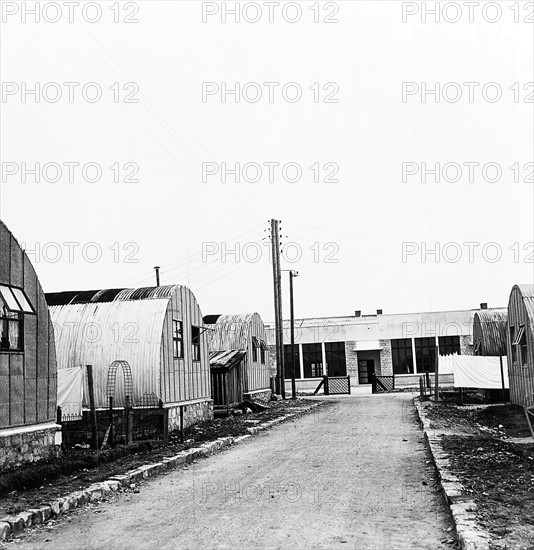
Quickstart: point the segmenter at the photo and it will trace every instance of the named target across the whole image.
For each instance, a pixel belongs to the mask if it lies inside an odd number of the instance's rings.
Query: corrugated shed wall
[[[475,346],[479,345],[478,354],[484,356],[503,356],[507,355],[507,321],[508,311],[505,307],[499,309],[481,310],[475,313],[473,321],[473,342]]]
[[[59,368],[92,364],[95,380],[95,400],[98,407],[108,406],[107,381],[109,366],[115,360],[127,361],[130,365],[133,377],[133,405],[139,403],[146,394],[153,394],[167,403],[175,403],[202,398],[211,398],[207,334],[203,330],[202,314],[194,295],[187,287],[179,285],[133,289],[110,289],[87,292],[56,293],[50,297],[52,302],[65,304],[50,306],[57,335]],[[183,321],[183,336],[184,358],[174,358],[173,347],[173,320]],[[192,361],[192,325],[200,327],[200,361]],[[118,407],[124,404],[123,378],[120,368],[117,376],[116,403]],[[88,406],[86,385],[84,406]]]
[[[0,282],[6,284],[23,288],[36,311],[37,315],[23,314],[24,334],[24,352],[0,352],[0,428],[13,427],[47,422],[55,419],[57,384],[56,361],[53,330],[44,294],[32,264],[14,237],[4,224],[0,221]]]
[[[515,285],[511,292],[508,307],[508,329],[507,334],[508,364],[510,384],[510,401],[515,404],[523,406],[534,406],[534,285]],[[526,366],[522,366],[512,361],[512,345],[510,333],[511,326],[517,331],[520,325],[525,325],[525,331],[527,346]]]
[[[161,392],[166,402],[177,402],[202,398],[209,398],[211,395],[208,342],[208,332],[203,329],[202,313],[194,295],[186,286],[179,286],[172,295],[165,314],[165,323],[161,351],[161,380],[162,384]],[[173,347],[173,319],[183,322],[183,333],[184,358],[174,358]],[[192,361],[192,334],[191,329],[193,325],[201,328],[200,340],[201,344],[200,353],[201,361]]]
[[[215,329],[209,336],[209,343],[210,351],[220,351],[234,349],[243,349],[247,351],[244,362],[243,377],[243,389],[244,393],[262,389],[270,389],[269,354],[265,351],[265,363],[261,364],[261,353],[259,348],[257,352],[257,361],[253,362],[253,336],[260,342],[266,342],[266,336],[264,324],[259,314],[255,313],[222,315],[217,320],[216,324],[210,326]]]

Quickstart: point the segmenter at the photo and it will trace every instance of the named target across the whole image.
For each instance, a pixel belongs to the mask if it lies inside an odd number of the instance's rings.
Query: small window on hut
[[[518,344],[519,345],[520,355],[521,366],[526,367],[528,366],[528,355],[527,344],[526,333],[524,325],[520,328],[522,329]]]
[[[23,351],[23,318],[21,313],[11,311],[1,303],[0,306],[0,351]]]
[[[200,361],[201,359],[200,336],[201,332],[200,331],[200,327],[196,326],[191,326],[192,334],[192,361]]]
[[[266,344],[263,340],[261,341],[260,342],[260,354],[261,364],[265,364],[266,356],[266,352],[267,348]]]
[[[257,362],[258,360],[258,354],[257,352],[259,345],[257,338],[253,336],[252,339],[252,360],[253,362]]]
[[[517,362],[517,354],[515,338],[515,326],[510,326],[510,332],[511,352],[512,364],[516,364]]]
[[[178,320],[173,320],[173,354],[174,358],[184,358],[183,349],[183,322]]]

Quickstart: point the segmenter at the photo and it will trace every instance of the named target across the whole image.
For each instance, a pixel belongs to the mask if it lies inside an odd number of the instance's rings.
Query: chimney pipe
[[[356,310],[355,313],[355,317],[361,317],[361,310]]]
[[[486,310],[488,307],[487,303],[481,303],[480,305],[480,309],[482,310]]]
[[[159,274],[160,266],[155,266],[154,269],[156,273],[156,286],[159,287],[160,285],[160,276]]]
[[[382,315],[383,311],[382,309],[377,309],[377,315]]]

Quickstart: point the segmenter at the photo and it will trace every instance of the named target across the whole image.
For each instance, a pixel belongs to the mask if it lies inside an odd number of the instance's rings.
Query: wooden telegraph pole
[[[276,393],[280,395],[285,399],[285,371],[284,364],[283,341],[282,310],[282,297],[281,276],[280,253],[279,220],[271,219],[271,241],[273,272],[274,295],[275,317],[276,353],[277,362]]]

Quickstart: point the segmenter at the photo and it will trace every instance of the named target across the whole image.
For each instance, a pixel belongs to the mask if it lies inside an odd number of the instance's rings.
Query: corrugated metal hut
[[[242,362],[242,378],[243,398],[248,399],[254,399],[269,400],[271,395],[270,384],[269,355],[267,351],[266,336],[264,324],[258,313],[249,313],[245,314],[221,315],[205,316],[205,321],[213,330],[209,332],[209,348],[211,353],[235,350],[242,350],[246,352]]]
[[[53,329],[44,294],[31,262],[7,227],[0,221],[0,438],[0,469],[15,463],[47,457],[57,454],[61,440],[60,427],[55,423],[56,411],[56,360]]]
[[[89,364],[93,366],[96,408],[106,408],[111,394],[117,406],[123,406],[128,392],[133,406],[145,405],[148,400],[162,400],[165,408],[169,408],[169,430],[179,428],[179,407],[184,406],[184,421],[186,426],[197,421],[212,418],[213,413],[210,388],[208,343],[200,308],[191,290],[180,285],[133,289],[110,289],[89,291],[52,293],[46,295],[56,333],[58,368],[65,369]],[[122,373],[110,367],[115,361],[121,361]],[[84,390],[84,407],[88,407],[88,391]]]
[[[510,401],[515,404],[523,406],[534,406],[534,285],[528,284],[522,284],[513,286],[510,296],[508,307],[508,332],[507,337],[508,363],[510,386]]]
[[[473,335],[474,355],[485,356],[507,356],[507,308],[496,308],[494,309],[485,309],[475,312],[473,320]]]

